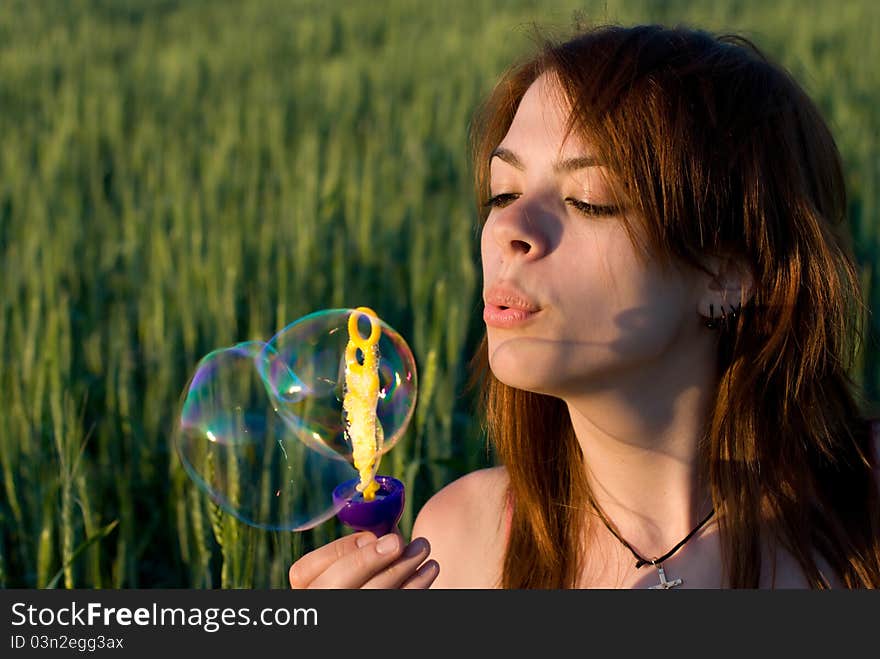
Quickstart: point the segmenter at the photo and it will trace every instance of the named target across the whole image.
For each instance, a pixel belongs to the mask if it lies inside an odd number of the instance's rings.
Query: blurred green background
[[[213,349],[249,339],[267,339],[286,324],[316,309],[369,305],[408,340],[419,366],[420,396],[416,415],[401,443],[383,459],[381,471],[406,480],[409,502],[400,526],[408,536],[415,512],[432,493],[464,472],[493,463],[464,387],[469,359],[482,331],[476,224],[467,148],[468,118],[500,72],[534,47],[532,24],[564,37],[578,16],[596,22],[684,24],[744,34],[789,68],[819,104],[832,128],[845,160],[851,222],[868,303],[876,307],[880,157],[880,13],[874,0],[831,2],[484,1],[130,0],[5,0],[0,6],[0,549],[0,587],[285,587],[287,566],[302,552],[341,533],[335,521],[299,534],[257,530],[220,511],[187,477],[168,441],[179,397],[197,361]],[[871,321],[855,375],[873,402],[880,392],[876,323]]]

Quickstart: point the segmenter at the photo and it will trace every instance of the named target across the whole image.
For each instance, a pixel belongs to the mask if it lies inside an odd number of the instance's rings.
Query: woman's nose
[[[545,212],[535,205],[529,205],[520,199],[511,205],[495,211],[492,224],[492,237],[504,255],[525,257],[531,260],[541,258],[548,251],[550,242],[549,229],[549,223]]]

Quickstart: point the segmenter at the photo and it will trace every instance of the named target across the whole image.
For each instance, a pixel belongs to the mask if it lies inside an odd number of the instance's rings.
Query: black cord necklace
[[[682,578],[678,578],[671,581],[667,581],[662,563],[673,555],[707,523],[714,514],[714,508],[709,513],[698,525],[671,549],[663,555],[654,559],[647,559],[641,556],[613,527],[604,514],[595,502],[591,502],[594,509],[603,523],[616,539],[628,549],[637,560],[635,566],[637,570],[648,563],[658,568],[660,583],[650,588],[655,589],[668,589],[683,584]]]

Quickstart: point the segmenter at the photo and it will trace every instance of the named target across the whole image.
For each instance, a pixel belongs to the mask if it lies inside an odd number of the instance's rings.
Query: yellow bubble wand
[[[380,487],[374,476],[376,472],[384,437],[383,430],[376,414],[379,392],[379,380],[378,376],[379,354],[378,344],[381,333],[378,315],[369,307],[359,307],[349,316],[348,323],[349,338],[345,354],[345,384],[343,406],[346,416],[347,433],[352,445],[354,464],[359,473],[360,481],[357,486],[357,491],[361,492],[365,501],[372,501]],[[361,317],[366,317],[370,323],[370,334],[365,338],[361,334],[357,324]],[[362,364],[357,358],[359,350],[362,357]]]
[[[384,443],[384,431],[377,417],[377,407],[379,396],[379,352],[378,345],[382,330],[378,316],[369,307],[358,307],[348,318],[349,339],[345,353],[345,370],[343,406],[347,437],[351,444],[353,461],[360,477],[341,484],[333,491],[334,504],[338,507],[337,517],[349,527],[359,531],[368,531],[380,536],[392,531],[400,519],[405,502],[404,483],[390,476],[376,475]],[[361,336],[357,322],[364,316],[370,321],[369,336]],[[360,500],[351,496],[352,487],[363,495]]]

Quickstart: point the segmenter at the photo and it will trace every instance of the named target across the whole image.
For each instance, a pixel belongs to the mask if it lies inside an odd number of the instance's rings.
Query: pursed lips
[[[533,302],[516,287],[506,284],[497,284],[489,288],[485,296],[485,306],[483,316],[485,322],[489,326],[505,329],[512,328],[532,318],[541,310],[540,306]]]
[[[485,304],[503,309],[511,308],[534,313],[540,310],[540,306],[530,300],[526,295],[510,284],[496,284],[488,289],[484,298]]]

